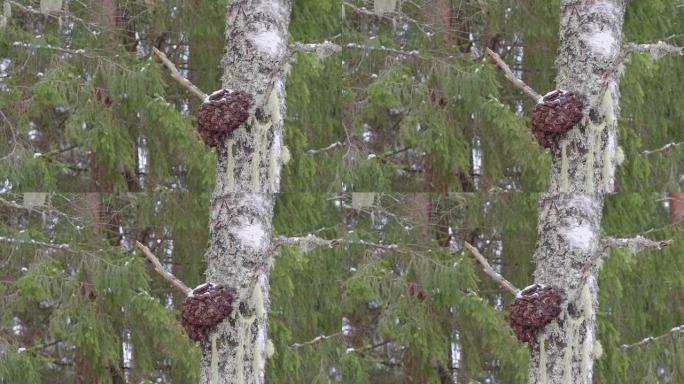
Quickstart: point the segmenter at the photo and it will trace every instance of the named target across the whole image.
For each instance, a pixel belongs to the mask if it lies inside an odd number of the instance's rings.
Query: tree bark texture
[[[589,106],[584,118],[552,152],[552,163],[550,191],[541,195],[539,206],[538,238],[539,244],[534,257],[537,267],[535,273],[535,282],[561,288],[567,296],[559,318],[544,328],[530,344],[529,384],[568,383],[591,384],[593,374],[593,364],[600,350],[596,335],[596,313],[598,306],[597,276],[600,268],[599,246],[601,217],[604,195],[614,191],[617,144],[617,121],[619,101],[618,80],[620,73],[622,27],[626,0],[562,0],[560,14],[560,51],[557,60],[557,88],[587,95]]]
[[[217,326],[202,342],[202,356],[200,366],[200,384],[264,383],[266,359],[273,349],[267,338],[267,318],[269,303],[269,290],[268,275],[271,263],[271,229],[275,194],[279,188],[283,134],[283,116],[285,111],[284,66],[287,54],[287,35],[292,0],[237,0],[227,2],[226,51],[223,61],[224,74],[222,79],[223,87],[235,91],[245,91],[255,99],[248,121],[217,147],[216,187],[211,198],[209,248],[206,254],[207,264],[206,281],[236,289],[237,297],[232,315]]]

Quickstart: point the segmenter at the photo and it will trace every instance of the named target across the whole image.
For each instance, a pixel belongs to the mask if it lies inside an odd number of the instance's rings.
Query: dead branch
[[[330,150],[336,148],[334,147],[342,146],[342,143],[338,141],[331,144],[323,148],[319,149],[311,149],[306,151],[305,154],[309,156],[310,156],[323,152]]]
[[[322,59],[330,56],[336,53],[341,53],[342,47],[334,43],[327,41],[320,43],[307,43],[295,42],[290,44],[289,47],[290,52],[294,52],[315,53],[318,57]]]
[[[331,248],[342,243],[342,239],[335,239],[331,240],[318,237],[312,234],[308,234],[307,236],[299,237],[294,237],[278,236],[273,239],[273,244],[276,246],[296,246],[301,248],[304,253],[307,253],[319,247],[327,247]]]
[[[165,270],[163,266],[157,257],[145,246],[141,242],[136,241],[136,246],[143,254],[146,258],[152,265],[155,271],[159,274],[166,280],[181,291],[187,296],[191,294],[192,290],[176,277],[171,273]]]
[[[542,96],[535,91],[528,85],[521,80],[516,77],[508,65],[501,59],[499,55],[490,49],[486,47],[486,52],[503,72],[506,78],[511,82],[525,94],[537,103],[542,99]]]
[[[661,335],[655,337],[649,336],[636,343],[630,344],[624,344],[620,346],[623,351],[633,348],[642,346],[650,343],[656,341],[676,336],[678,334],[684,333],[684,325],[680,325],[671,329],[667,332]]]
[[[494,270],[484,257],[480,253],[477,249],[467,242],[464,242],[465,247],[474,258],[483,266],[484,272],[497,282],[500,285],[509,292],[516,296],[521,291],[515,287],[515,286]]]
[[[208,95],[202,91],[196,86],[182,75],[178,70],[174,64],[170,61],[166,55],[155,47],[152,47],[152,51],[154,54],[170,72],[171,77],[191,93],[199,98],[203,103],[208,96]]]
[[[624,54],[635,53],[650,54],[655,60],[659,59],[668,54],[673,54],[684,55],[684,47],[677,47],[666,43],[662,41],[658,41],[657,43],[645,44],[627,43],[623,45],[623,50]]]
[[[659,148],[652,150],[645,150],[641,152],[642,157],[643,156],[647,156],[656,153],[666,151],[670,149],[675,148],[679,146],[684,145],[684,142],[680,142],[676,143],[675,142],[671,142]]]
[[[606,237],[601,240],[601,244],[604,249],[609,247],[616,248],[627,248],[632,255],[645,250],[660,250],[665,247],[672,244],[674,240],[655,241],[644,237],[638,234],[635,238],[620,238]]]
[[[341,335],[343,333],[339,332],[329,335],[322,335],[318,336],[313,339],[306,342],[300,343],[295,343],[290,345],[291,350],[292,349],[298,349],[307,346],[315,344],[319,342],[327,340]]]

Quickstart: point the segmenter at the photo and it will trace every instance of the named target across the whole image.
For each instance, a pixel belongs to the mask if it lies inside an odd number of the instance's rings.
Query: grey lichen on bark
[[[553,286],[561,289],[565,292],[567,300],[563,305],[559,319],[546,327],[530,345],[530,383],[591,383],[593,360],[593,350],[595,339],[595,314],[597,306],[597,292],[596,275],[598,271],[598,265],[590,265],[594,254],[601,251],[599,236],[603,199],[601,195],[592,195],[576,193],[548,193],[541,196],[539,207],[539,217],[538,234],[539,246],[534,256],[537,267],[535,273],[535,281],[541,284]]]
[[[594,193],[609,193],[614,191],[614,184],[617,148],[617,121],[619,110],[619,95],[618,82],[621,53],[621,43],[625,4],[624,0],[577,1],[572,0],[565,0],[561,2],[560,35],[560,51],[556,62],[558,70],[556,81],[557,88],[580,93],[587,96],[589,101],[589,108],[584,119],[578,127],[569,132],[566,138],[552,154],[551,191]]]
[[[598,292],[597,277],[600,267],[600,235],[600,228],[604,195],[614,191],[617,148],[617,118],[619,110],[619,92],[618,88],[621,39],[626,0],[562,0],[560,15],[560,51],[557,60],[557,88],[587,95],[589,106],[581,123],[566,136],[552,152],[552,167],[550,177],[550,192],[541,195],[539,207],[538,235],[539,245],[534,257],[536,263],[535,282],[559,287],[565,292],[567,300],[563,305],[560,317],[544,328],[530,344],[529,384],[570,383],[591,384],[593,379],[593,363],[600,353],[596,336],[596,313],[598,306]]]
[[[205,256],[207,262],[206,281],[236,289],[237,296],[232,315],[217,326],[201,343],[200,384],[264,383],[265,377],[265,365],[268,353],[267,340],[267,317],[269,305],[269,290],[268,275],[272,259],[271,230],[275,195],[279,190],[283,143],[283,117],[285,112],[284,65],[287,61],[287,39],[292,0],[237,0],[228,2],[226,25],[226,52],[222,62],[224,69],[223,88],[250,93],[255,102],[247,122],[225,139],[217,148],[216,183],[210,205],[209,248]]]
[[[279,184],[283,134],[283,117],[285,111],[284,68],[287,52],[287,32],[292,4],[291,0],[270,1],[260,0],[240,0],[229,2],[227,15],[226,38],[226,52],[222,62],[224,68],[223,87],[235,91],[244,91],[253,96],[255,101],[253,113],[249,121],[234,133],[218,151],[216,192],[224,193],[243,191],[277,193]]]

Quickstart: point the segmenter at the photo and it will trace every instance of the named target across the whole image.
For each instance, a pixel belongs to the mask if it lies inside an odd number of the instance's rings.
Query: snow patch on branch
[[[565,229],[564,236],[572,247],[581,249],[581,250],[586,252],[590,250],[591,247],[595,240],[594,238],[594,234],[590,225],[588,224],[579,225],[572,227],[568,227]]]

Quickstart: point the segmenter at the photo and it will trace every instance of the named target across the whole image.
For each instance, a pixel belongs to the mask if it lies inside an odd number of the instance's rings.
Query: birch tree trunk
[[[267,316],[269,304],[269,284],[268,275],[271,262],[271,229],[275,194],[279,187],[285,106],[284,74],[283,67],[287,53],[287,39],[292,0],[234,0],[228,2],[226,33],[226,52],[222,63],[224,68],[223,87],[235,91],[244,91],[253,96],[255,101],[249,120],[217,149],[216,187],[211,198],[209,248],[206,254],[207,265],[206,281],[236,289],[238,293],[232,316],[217,326],[202,344],[202,355],[200,367],[200,383],[214,384],[243,383],[264,383],[266,358],[271,348],[267,340]]]
[[[601,217],[604,195],[614,191],[617,144],[617,121],[619,96],[618,83],[623,19],[626,0],[561,0],[560,21],[560,51],[557,61],[557,88],[581,93],[588,97],[589,111],[582,122],[574,129],[552,154],[552,163],[550,191],[540,196],[538,233],[539,245],[534,257],[536,264],[535,279],[537,283],[555,286],[564,290],[567,298],[559,318],[542,330],[530,344],[529,383],[536,384],[559,383],[592,383],[593,363],[600,350],[596,335],[598,259]]]

